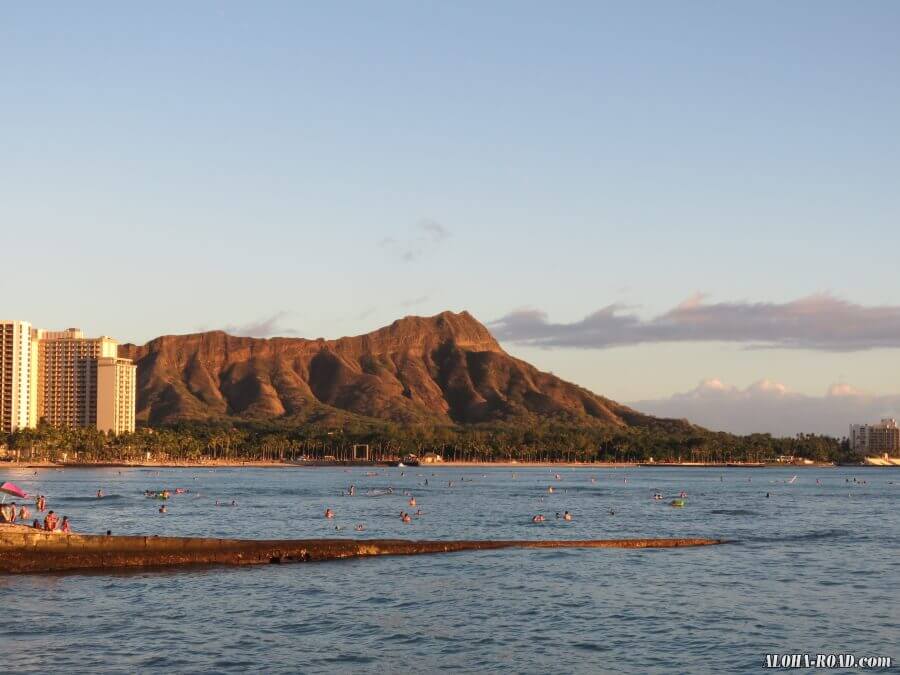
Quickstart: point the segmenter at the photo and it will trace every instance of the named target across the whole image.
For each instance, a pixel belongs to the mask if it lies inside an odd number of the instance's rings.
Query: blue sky
[[[701,292],[707,303],[786,305],[823,292],[860,308],[887,308],[885,332],[891,332],[900,288],[897,253],[900,242],[900,3],[807,2],[595,2],[173,3],[25,3],[0,7],[0,222],[5,238],[0,313],[50,327],[74,325],[129,341],[219,327],[330,337],[365,332],[403,315],[467,309],[487,323],[523,310],[539,310],[548,325],[569,327],[610,304],[648,323]],[[503,343],[513,353],[603,393],[626,401],[664,397],[715,377],[741,388],[768,377],[807,395],[820,395],[834,382],[847,382],[877,395],[900,392],[899,342],[840,349],[684,339],[617,345],[534,344],[533,335],[509,332]]]

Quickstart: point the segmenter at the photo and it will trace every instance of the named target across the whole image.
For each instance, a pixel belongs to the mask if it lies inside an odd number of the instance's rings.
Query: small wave
[[[742,516],[743,515],[760,515],[759,512],[743,509],[714,509],[710,511],[711,514],[722,515]]]
[[[827,529],[798,534],[785,533],[785,535],[760,537],[753,538],[753,541],[762,542],[779,542],[786,543],[806,541],[814,541],[844,539],[855,538],[854,534],[847,530],[839,529]]]
[[[95,496],[87,497],[61,497],[55,500],[61,503],[80,503],[116,501],[126,499],[125,495],[113,494],[105,495],[101,498]]]

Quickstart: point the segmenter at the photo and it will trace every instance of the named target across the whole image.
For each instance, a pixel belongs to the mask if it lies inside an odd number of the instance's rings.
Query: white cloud
[[[761,380],[743,389],[727,385],[716,379],[700,381],[696,388],[661,399],[632,402],[631,406],[643,412],[666,417],[684,418],[711,429],[743,434],[758,432],[782,436],[792,436],[798,433],[819,433],[840,437],[847,436],[849,424],[873,422],[885,417],[900,417],[900,395],[875,395],[864,392],[844,383],[832,384],[823,396],[811,396],[791,391],[785,384],[769,380]]]
[[[269,337],[279,335],[297,335],[298,331],[294,329],[282,326],[282,322],[286,317],[290,316],[290,312],[280,311],[270,316],[239,325],[228,325],[223,329],[226,333],[237,336],[256,337]]]

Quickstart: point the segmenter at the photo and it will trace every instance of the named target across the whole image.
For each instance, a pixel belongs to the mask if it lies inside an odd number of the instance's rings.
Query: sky
[[[897,262],[900,239],[900,2],[546,2],[516,2],[5,3],[0,10],[0,315],[49,328],[74,326],[129,342],[220,327],[240,334],[330,337],[367,332],[405,315],[467,310],[495,331],[507,351],[601,394],[725,428],[785,432],[843,429],[857,415],[900,414],[900,275]],[[778,424],[754,399],[783,387],[785,410],[811,398],[824,411],[801,422]],[[710,421],[711,401],[734,407],[734,415]]]

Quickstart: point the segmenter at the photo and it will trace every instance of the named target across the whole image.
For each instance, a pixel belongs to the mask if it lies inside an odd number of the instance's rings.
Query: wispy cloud
[[[416,223],[408,235],[400,238],[392,236],[385,236],[377,242],[379,247],[387,250],[404,262],[412,262],[434,249],[442,242],[451,236],[449,230],[439,222],[431,219],[423,219]]]
[[[404,300],[399,303],[401,307],[407,308],[422,304],[426,302],[431,298],[427,295],[423,295],[417,297]]]
[[[900,305],[865,306],[845,301],[829,294],[817,294],[786,303],[752,302],[706,303],[704,294],[696,294],[669,311],[649,319],[642,319],[626,305],[611,304],[574,323],[551,323],[544,311],[530,309],[513,312],[489,325],[500,340],[543,347],[604,348],[645,343],[696,341],[722,341],[743,343],[753,347],[848,351],[900,347]]]
[[[847,436],[850,423],[872,423],[884,417],[900,417],[900,395],[874,395],[859,390],[845,383],[832,384],[823,396],[811,396],[791,391],[786,385],[770,380],[761,380],[745,388],[730,386],[717,379],[703,380],[695,389],[665,398],[632,402],[628,405],[647,413],[667,417],[684,418],[707,428],[741,434],[770,433],[776,436],[792,436],[798,433],[820,433],[840,437]]]
[[[228,325],[222,330],[232,335],[250,337],[267,337],[289,335],[297,335],[298,331],[292,328],[286,327],[282,325],[283,320],[292,314],[286,311],[279,311],[271,316],[239,325]]]

